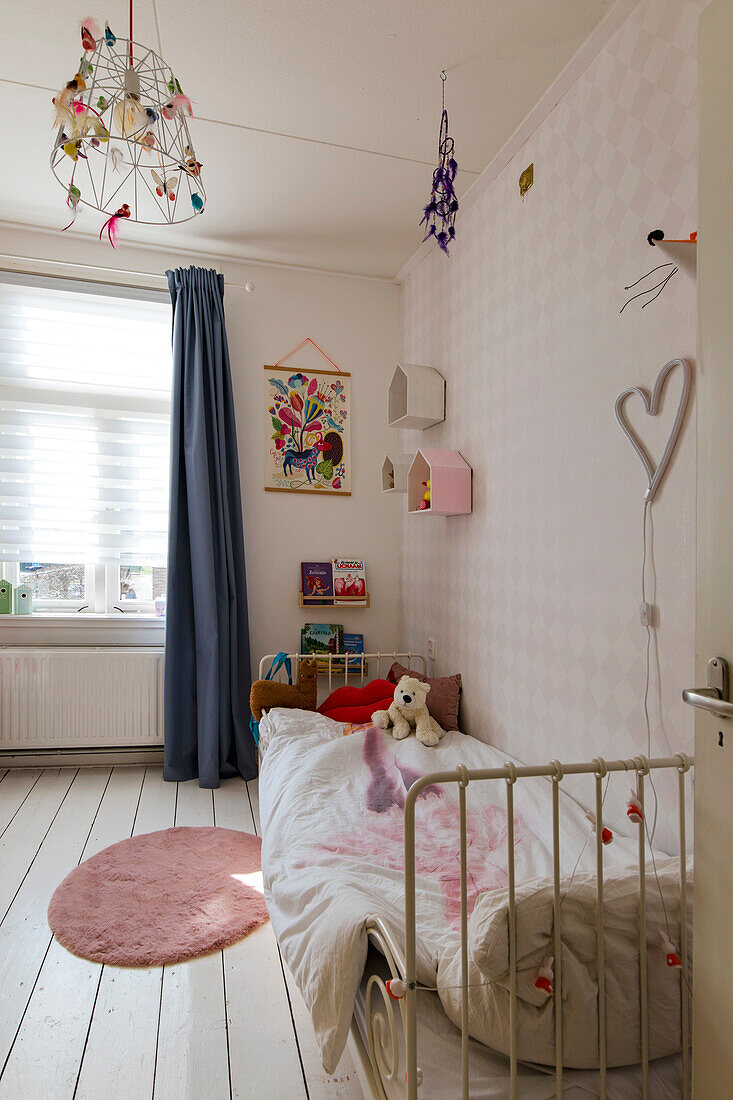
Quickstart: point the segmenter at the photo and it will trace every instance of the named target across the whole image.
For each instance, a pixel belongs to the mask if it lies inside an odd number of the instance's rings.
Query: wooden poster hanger
[[[304,347],[308,343],[312,344],[321,355],[335,368],[338,373],[343,373],[336,363],[308,336],[274,365],[278,367]]]

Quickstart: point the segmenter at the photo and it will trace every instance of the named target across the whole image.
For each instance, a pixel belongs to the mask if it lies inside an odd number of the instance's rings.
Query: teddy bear
[[[390,729],[394,738],[400,740],[408,736],[413,727],[418,741],[425,745],[436,745],[442,736],[444,731],[430,715],[427,708],[426,699],[431,686],[407,675],[403,675],[395,687],[394,698],[388,709],[374,712],[371,719],[374,726],[385,730]]]

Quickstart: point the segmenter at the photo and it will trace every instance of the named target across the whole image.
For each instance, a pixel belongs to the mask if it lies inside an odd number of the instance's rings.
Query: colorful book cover
[[[333,597],[333,589],[332,566],[330,561],[324,562],[301,562],[302,593],[304,597],[310,598],[320,596]]]
[[[343,649],[344,653],[349,654],[360,655],[364,653],[364,638],[363,634],[348,633],[345,632],[343,636]],[[361,670],[361,658],[351,661],[347,660],[349,672],[353,669],[357,671]],[[368,663],[364,661],[364,672],[367,673],[368,667]]]
[[[301,630],[301,653],[311,655],[323,655],[343,653],[343,641],[344,633],[342,624],[306,623]],[[328,672],[328,661],[318,661],[317,667],[319,672]],[[336,662],[331,666],[335,669]]]
[[[343,596],[358,597],[365,597],[359,600],[335,600],[335,604],[347,605],[351,603],[361,604],[366,602],[366,581],[365,564],[362,560],[334,558],[332,562],[333,589],[335,597]]]

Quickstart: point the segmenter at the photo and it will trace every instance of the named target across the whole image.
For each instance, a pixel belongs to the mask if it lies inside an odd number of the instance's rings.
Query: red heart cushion
[[[335,689],[318,709],[319,713],[339,722],[352,722],[356,723],[369,722],[373,713],[378,710],[386,710],[394,700],[394,685],[383,679],[375,679],[362,688],[348,685]]]

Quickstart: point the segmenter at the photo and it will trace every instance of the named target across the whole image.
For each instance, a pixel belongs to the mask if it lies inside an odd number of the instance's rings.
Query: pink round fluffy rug
[[[56,889],[48,909],[49,924],[58,941],[73,954],[92,961],[128,967],[145,967],[174,963],[216,951],[240,940],[268,919],[261,883],[260,838],[246,833],[215,827],[178,827],[126,839],[105,849],[74,869]]]

